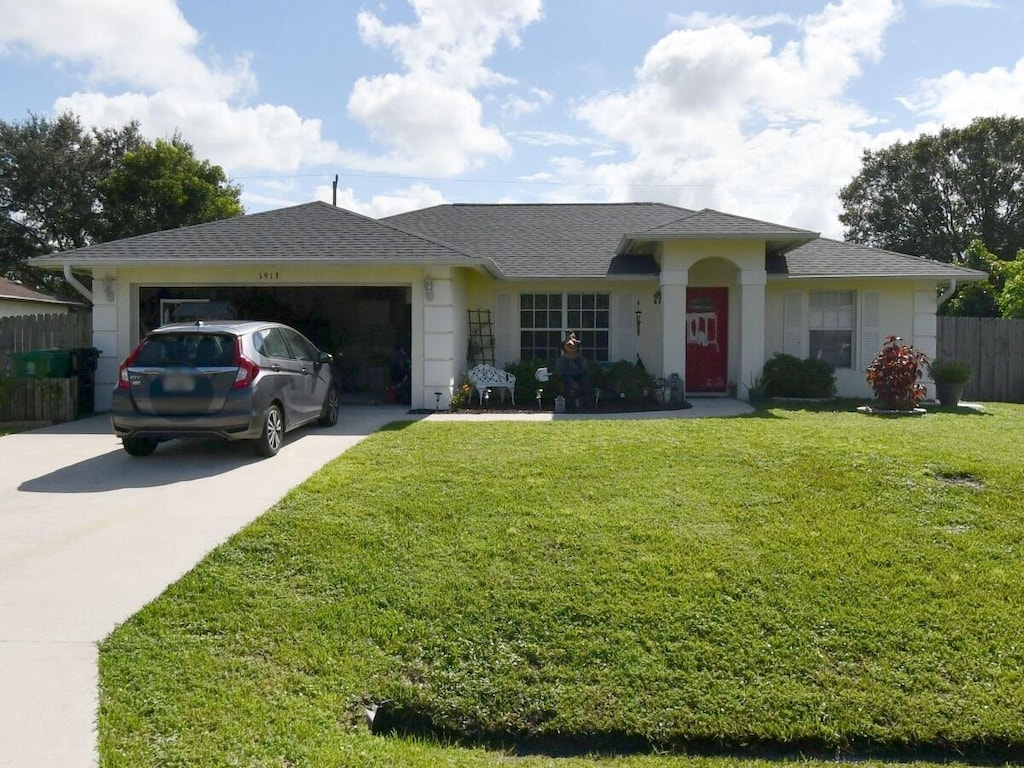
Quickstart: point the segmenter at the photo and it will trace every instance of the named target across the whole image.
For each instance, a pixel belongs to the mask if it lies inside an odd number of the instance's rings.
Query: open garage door
[[[238,319],[271,320],[291,325],[311,339],[322,349],[335,355],[343,402],[356,403],[400,402],[408,398],[408,385],[402,385],[401,378],[409,375],[407,364],[403,373],[400,361],[409,359],[412,333],[410,288],[397,286],[310,286],[306,287],[224,286],[139,287],[140,335],[162,324],[201,317],[234,317]]]

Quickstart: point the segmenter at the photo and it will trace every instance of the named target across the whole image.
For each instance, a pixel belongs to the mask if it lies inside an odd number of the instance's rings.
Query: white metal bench
[[[511,395],[513,407],[515,404],[515,390],[516,376],[503,370],[487,364],[479,364],[468,371],[467,378],[477,393],[482,406],[485,393],[488,389],[507,389]],[[504,391],[501,392],[502,403],[504,399]],[[472,396],[471,392],[470,401]]]

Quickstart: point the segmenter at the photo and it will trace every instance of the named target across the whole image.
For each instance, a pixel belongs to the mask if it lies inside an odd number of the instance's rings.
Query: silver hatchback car
[[[184,437],[216,436],[227,440],[250,440],[257,455],[274,456],[282,446],[285,432],[317,420],[322,426],[333,426],[338,421],[340,396],[333,372],[333,359],[293,328],[276,322],[238,321],[201,321],[162,326],[149,334],[120,366],[117,386],[114,391],[111,414],[114,433],[121,438],[125,451],[134,456],[151,455],[160,441]]]

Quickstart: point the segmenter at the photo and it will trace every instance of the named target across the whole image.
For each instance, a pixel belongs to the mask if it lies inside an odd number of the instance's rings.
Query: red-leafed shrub
[[[867,381],[872,388],[876,398],[885,404],[886,408],[894,410],[912,410],[926,397],[926,387],[921,383],[925,368],[929,363],[929,358],[924,352],[917,350],[912,346],[902,344],[902,338],[889,335],[882,349],[867,368]]]

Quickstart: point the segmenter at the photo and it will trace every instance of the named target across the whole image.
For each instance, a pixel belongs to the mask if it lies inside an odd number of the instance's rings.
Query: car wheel
[[[322,414],[318,421],[320,425],[326,427],[331,427],[336,425],[339,416],[340,402],[340,398],[337,389],[332,386],[329,389],[323,408]]]
[[[284,434],[284,420],[282,412],[278,405],[272,404],[266,411],[263,430],[260,437],[254,442],[254,451],[258,456],[271,457],[277,454],[283,444]]]
[[[153,438],[123,438],[122,443],[124,450],[130,455],[136,457],[143,457],[151,455],[157,447],[158,441]]]

